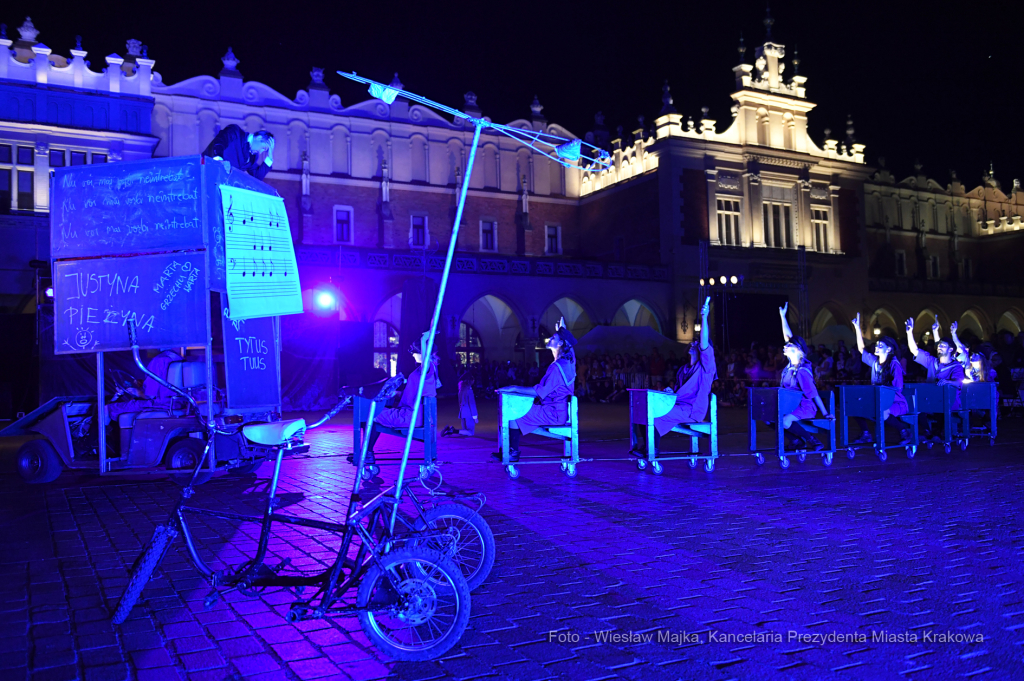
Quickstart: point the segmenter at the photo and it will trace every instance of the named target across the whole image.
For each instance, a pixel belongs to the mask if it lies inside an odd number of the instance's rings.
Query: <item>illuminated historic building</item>
[[[1019,187],[1005,195],[991,175],[969,192],[955,177],[946,188],[920,175],[897,182],[887,170],[870,168],[849,119],[841,133],[815,141],[807,123],[812,104],[798,58],[772,39],[770,20],[767,39],[751,56],[741,46],[728,117],[689,119],[678,113],[666,83],[659,115],[628,134],[610,134],[599,114],[587,139],[611,151],[615,167],[600,173],[572,172],[500,135],[484,134],[475,164],[443,320],[450,351],[466,361],[532,358],[538,340],[563,315],[578,336],[597,324],[648,325],[673,338],[690,340],[701,296],[716,292],[716,339],[735,345],[776,335],[776,304],[788,298],[799,325],[808,336],[863,312],[879,330],[912,315],[923,320],[932,312],[985,336],[998,328],[1019,331],[1024,319],[1015,299],[1021,294],[1021,269],[1009,263],[1021,224]],[[323,69],[312,68],[309,85],[291,98],[241,75],[238,58],[228,49],[219,74],[165,84],[138,40],[127,41],[127,56],[107,55],[105,70],[93,70],[80,43],[64,58],[39,42],[36,28],[26,19],[17,41],[0,36],[8,55],[0,55],[0,212],[7,245],[0,268],[0,292],[5,310],[32,312],[36,295],[30,261],[48,258],[48,172],[54,166],[200,153],[219,130],[234,122],[249,131],[269,129],[278,141],[269,180],[286,200],[308,299],[321,288],[336,292],[341,319],[374,324],[376,362],[391,370],[400,351],[402,296],[411,279],[439,274],[472,130],[400,98],[390,105],[375,99],[345,103],[324,84]],[[536,98],[526,117],[510,124],[570,136],[570,132],[546,120]],[[466,93],[463,109],[484,116],[475,94]]]

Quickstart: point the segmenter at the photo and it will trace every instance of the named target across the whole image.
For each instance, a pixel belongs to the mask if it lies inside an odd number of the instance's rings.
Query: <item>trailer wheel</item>
[[[166,452],[165,460],[167,469],[193,469],[203,456],[205,449],[205,441],[185,436],[172,440]]]
[[[17,466],[19,474],[25,482],[35,484],[49,483],[55,480],[59,475],[62,469],[62,463],[59,456],[49,441],[41,438],[30,440],[23,444],[17,452]]]

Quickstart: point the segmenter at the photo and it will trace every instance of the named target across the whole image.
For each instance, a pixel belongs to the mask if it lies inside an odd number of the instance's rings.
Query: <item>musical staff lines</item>
[[[283,201],[279,196],[269,195],[233,187],[221,186],[225,233],[226,279],[231,319],[241,319],[302,312],[301,289],[288,220]]]

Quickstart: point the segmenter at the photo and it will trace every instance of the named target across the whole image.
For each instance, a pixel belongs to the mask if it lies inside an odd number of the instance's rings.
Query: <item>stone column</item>
[[[830,252],[835,253],[841,252],[843,249],[839,241],[839,228],[840,224],[839,209],[839,193],[840,187],[837,185],[830,184],[829,188],[830,198],[830,217],[828,225],[829,235],[829,248]]]
[[[717,212],[717,203],[716,194],[718,169],[705,169],[705,174],[707,186],[708,222],[709,238],[711,245],[720,245],[721,243],[719,238]]]
[[[35,210],[49,210],[49,160],[48,156],[49,146],[48,142],[43,135],[38,135],[35,143],[34,166],[34,185],[33,189]]]
[[[798,190],[797,197],[798,201],[797,212],[798,219],[797,226],[799,237],[797,241],[797,245],[803,245],[809,250],[816,250],[814,229],[811,223],[813,215],[810,197],[811,189],[811,182],[803,180],[798,183]]]
[[[749,225],[749,229],[751,238],[749,243],[756,247],[765,247],[763,222],[762,195],[762,187],[759,174],[755,172],[749,172],[744,175],[747,181],[747,190],[746,213],[750,219],[743,222]]]

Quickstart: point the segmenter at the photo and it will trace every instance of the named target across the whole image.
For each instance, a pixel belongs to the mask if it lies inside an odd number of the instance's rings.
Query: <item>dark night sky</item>
[[[225,48],[232,45],[245,78],[262,81],[291,97],[308,83],[310,66],[322,66],[331,74],[326,81],[347,105],[369,97],[356,85],[333,74],[345,69],[387,82],[396,70],[408,89],[461,109],[465,90],[475,91],[484,114],[499,122],[528,117],[533,94],[539,95],[546,117],[581,136],[592,127],[594,112],[604,111],[609,129],[634,130],[639,113],[650,122],[660,109],[661,83],[668,78],[678,111],[698,118],[704,105],[722,128],[728,124],[739,33],[746,35],[748,64],[753,62],[753,47],[764,42],[763,1],[576,3],[495,2],[488,5],[458,1],[423,2],[249,3],[249,13],[237,12],[238,3],[131,3],[118,12],[116,3],[36,2],[7,4],[0,17],[12,38],[26,13],[30,13],[43,43],[65,56],[79,33],[95,69],[111,51],[124,55],[126,38],[145,42],[166,84],[201,74],[217,75]],[[787,63],[797,45],[810,99],[819,106],[809,114],[812,138],[820,144],[826,127],[842,132],[848,112],[853,115],[858,141],[866,144],[869,164],[883,156],[900,179],[911,173],[916,158],[924,164],[924,172],[945,185],[953,168],[969,188],[975,186],[991,160],[1005,189],[1023,175],[1019,35],[1024,20],[1024,2],[937,3],[888,1],[822,2],[775,0],[773,39],[787,45]]]

